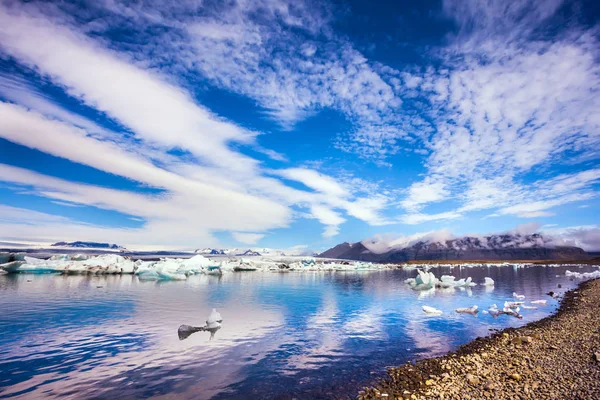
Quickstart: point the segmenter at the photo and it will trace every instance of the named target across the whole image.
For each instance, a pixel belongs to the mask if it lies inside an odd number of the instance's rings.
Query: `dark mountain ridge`
[[[376,253],[368,249],[369,243],[365,241],[352,244],[342,243],[320,254],[319,257],[378,262],[404,262],[416,260],[586,260],[593,258],[579,247],[569,246],[554,246],[551,239],[536,233],[531,235],[509,234],[493,235],[481,237],[465,237],[443,241],[419,241],[408,246],[400,248],[392,248],[380,253]]]
[[[105,249],[114,249],[116,250],[121,249],[125,249],[117,244],[104,243],[92,242],[76,241],[74,242],[58,242],[51,245],[53,247],[61,247],[82,248]]]

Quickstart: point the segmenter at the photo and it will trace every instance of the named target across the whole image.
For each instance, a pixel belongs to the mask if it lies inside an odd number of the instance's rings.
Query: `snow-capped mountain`
[[[116,244],[104,243],[92,242],[77,241],[73,242],[58,242],[51,245],[53,247],[77,248],[88,249],[98,249],[119,250],[128,250],[124,247],[120,246]]]
[[[196,254],[207,255],[218,255],[225,254],[223,251],[223,250],[208,248],[204,248],[206,249],[196,249],[195,252]]]
[[[413,260],[534,260],[538,259],[549,260],[578,260],[590,258],[588,254],[579,247],[553,245],[552,237],[545,237],[538,233],[524,235],[508,233],[478,237],[468,236],[444,240],[423,239],[410,242],[398,244],[393,241],[384,243],[380,240],[374,239],[366,240],[352,244],[348,243],[342,243],[318,255],[323,257],[355,260],[401,262]]]
[[[316,256],[318,253],[300,246],[286,250],[267,248],[248,248],[244,249],[236,248],[227,248],[223,249],[207,248],[199,249],[195,250],[195,254],[208,255],[244,256],[264,256],[269,257],[292,256]]]

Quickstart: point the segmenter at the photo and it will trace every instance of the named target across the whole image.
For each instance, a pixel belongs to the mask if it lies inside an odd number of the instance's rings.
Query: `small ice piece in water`
[[[495,284],[494,280],[493,279],[489,277],[485,277],[484,279],[485,281],[483,285],[486,286],[494,286]]]
[[[513,297],[517,299],[517,300],[521,300],[525,299],[525,295],[520,295],[515,292],[513,292]]]
[[[432,315],[440,315],[443,313],[442,311],[429,306],[422,306],[423,311],[427,314]]]
[[[461,313],[476,314],[478,313],[478,307],[479,306],[475,305],[469,308],[458,308],[455,310],[457,313]]]
[[[487,308],[490,310],[497,310],[498,308],[496,304],[493,304]]]
[[[214,307],[206,322],[207,325],[206,325],[208,329],[214,329],[220,327],[221,327],[222,319],[221,315]]]
[[[522,305],[521,307],[524,309],[531,310],[537,310],[537,307],[533,306]]]
[[[545,305],[547,302],[547,300],[534,300],[536,301],[531,301],[531,304],[536,304]]]
[[[488,311],[486,310],[482,310],[482,314],[488,314]]]
[[[515,310],[508,308],[506,308],[501,312],[504,313],[504,314],[513,316],[519,319],[521,319],[524,317],[518,313],[518,306],[516,310]]]
[[[600,278],[600,270],[584,273],[572,272],[568,270],[567,270],[565,274],[565,276],[570,277],[572,277],[580,279],[591,279]]]
[[[519,307],[520,305],[524,304],[524,302],[516,301],[518,302],[513,302],[505,301],[504,306],[505,309],[515,309]]]

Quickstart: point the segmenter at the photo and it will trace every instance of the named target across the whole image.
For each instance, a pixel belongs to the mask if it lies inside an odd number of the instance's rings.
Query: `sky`
[[[278,0],[198,1],[129,1],[107,0],[61,2],[0,0],[0,241],[38,243],[79,240],[109,242],[140,249],[192,249],[206,247],[252,247],[325,249],[344,241],[354,242],[376,236],[413,237],[440,231],[459,235],[509,231],[523,225],[566,238],[588,250],[600,250],[600,45],[600,5],[597,1],[529,0],[459,0],[387,2]]]

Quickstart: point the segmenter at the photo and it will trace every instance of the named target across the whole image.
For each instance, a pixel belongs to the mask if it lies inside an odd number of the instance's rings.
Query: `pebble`
[[[466,377],[467,380],[469,384],[474,385],[479,385],[480,382],[479,378],[471,374],[467,374]]]
[[[510,375],[510,378],[516,381],[520,381],[521,379],[521,375],[517,373],[514,373]]]

